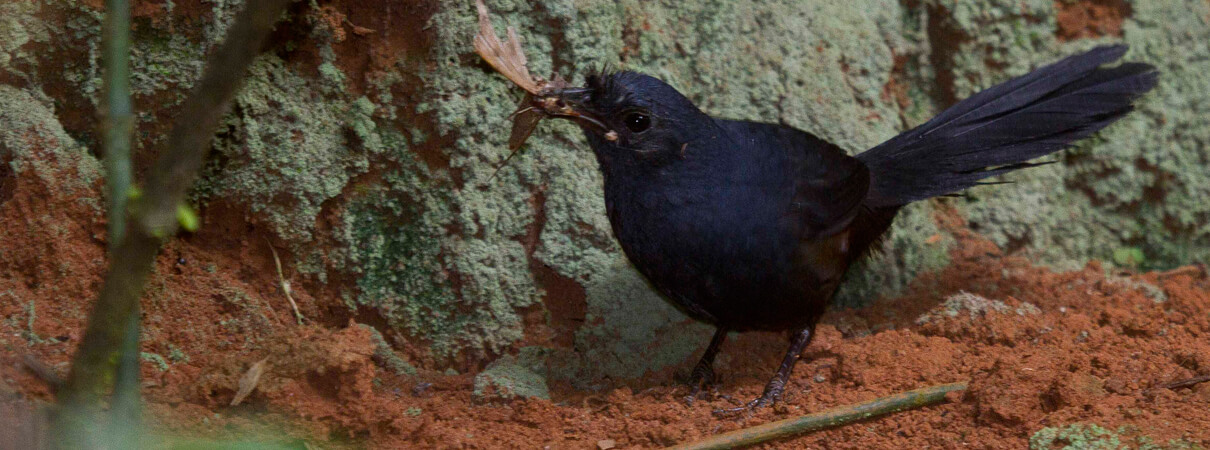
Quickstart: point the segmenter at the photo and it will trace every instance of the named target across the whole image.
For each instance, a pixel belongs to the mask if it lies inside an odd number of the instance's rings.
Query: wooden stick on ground
[[[1194,386],[1204,382],[1210,382],[1210,375],[1202,375],[1195,377],[1164,384],[1148,389],[1144,392],[1149,395],[1153,394],[1158,391],[1166,389],[1171,390]]]
[[[716,435],[698,442],[669,447],[676,450],[727,449],[758,444],[803,434],[814,431],[841,426],[879,416],[942,402],[948,393],[967,389],[967,383],[959,382],[918,389],[872,400],[864,403],[842,406],[816,413]]]

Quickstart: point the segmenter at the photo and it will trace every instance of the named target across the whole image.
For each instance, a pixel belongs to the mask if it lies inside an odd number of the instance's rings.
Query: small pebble
[[[421,397],[432,387],[432,383],[428,382],[420,382],[415,385],[412,389],[412,395],[416,397]]]

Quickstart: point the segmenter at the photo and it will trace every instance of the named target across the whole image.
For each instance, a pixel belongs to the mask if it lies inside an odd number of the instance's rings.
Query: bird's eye
[[[652,121],[648,115],[640,112],[632,112],[625,115],[623,119],[623,122],[627,129],[634,133],[640,133],[646,131],[651,127]]]

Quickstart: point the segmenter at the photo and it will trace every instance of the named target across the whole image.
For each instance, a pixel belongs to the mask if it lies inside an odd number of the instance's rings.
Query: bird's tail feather
[[[1126,45],[1100,47],[1063,60],[983,91],[953,106],[928,122],[858,155],[871,171],[871,184],[866,204],[872,207],[892,206],[954,193],[978,184],[981,179],[1033,165],[1026,161],[1063,149],[1101,129],[1133,110],[1133,101],[1157,85],[1158,75],[1153,66],[1140,63],[1126,63],[1108,69],[1099,66],[1118,60],[1126,51]]]

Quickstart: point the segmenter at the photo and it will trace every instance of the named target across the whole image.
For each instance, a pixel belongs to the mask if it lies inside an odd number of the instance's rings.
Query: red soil
[[[1079,1],[1057,0],[1055,4],[1057,12],[1058,29],[1056,36],[1062,41],[1086,38],[1096,38],[1106,36],[1122,36],[1122,21],[1131,14],[1131,7],[1125,0],[1083,0]]]
[[[1202,270],[1192,267],[1166,273],[1109,275],[1097,262],[1075,273],[1056,273],[1000,251],[989,242],[965,231],[959,218],[939,218],[960,240],[950,268],[921,277],[907,294],[861,309],[830,313],[793,376],[783,402],[741,420],[719,420],[710,411],[757,395],[782,352],[784,337],[770,334],[743,334],[725,346],[717,368],[724,381],[715,397],[687,406],[681,399],[686,389],[671,383],[638,382],[603,392],[556,392],[556,399],[479,402],[472,397],[472,374],[451,376],[424,370],[417,377],[397,376],[375,364],[370,330],[350,322],[336,326],[304,288],[294,293],[310,323],[298,326],[281,291],[269,252],[257,230],[225,226],[221,207],[207,212],[212,223],[199,234],[172,240],[161,255],[144,301],[145,351],[168,358],[166,368],[148,360],[143,367],[148,414],[160,433],[220,439],[252,435],[305,440],[326,446],[413,447],[516,447],[589,448],[610,439],[620,447],[661,446],[933,384],[969,379],[971,388],[952,402],[782,442],[789,447],[819,447],[839,442],[862,448],[974,445],[1020,449],[1037,429],[1086,422],[1163,442],[1178,438],[1210,446],[1210,383],[1174,390],[1147,391],[1160,384],[1210,372],[1210,282]],[[95,296],[103,267],[102,223],[91,208],[29,177],[17,177],[11,197],[0,204],[4,231],[0,236],[0,312],[1,393],[9,405],[52,400],[47,386],[21,363],[28,354],[61,372],[79,339],[89,300]],[[1010,311],[936,317],[919,325],[916,319],[962,290],[1002,302]],[[243,372],[265,357],[270,365],[255,392],[239,406],[229,406]],[[1146,289],[1131,283],[1153,284],[1168,299],[1158,303]],[[1036,306],[1037,314],[1014,312],[1026,302]]]

